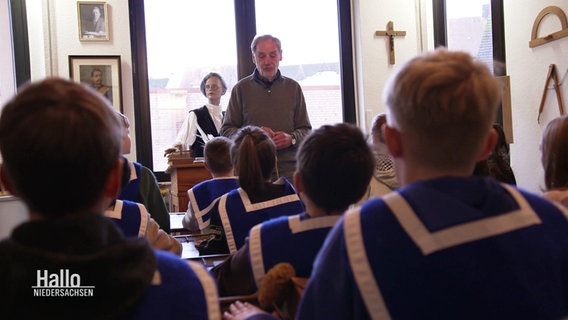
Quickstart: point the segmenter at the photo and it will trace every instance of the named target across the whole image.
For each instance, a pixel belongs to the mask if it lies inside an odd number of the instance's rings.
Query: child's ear
[[[302,181],[300,175],[298,171],[295,171],[293,175],[293,184],[297,192],[298,193],[303,192],[303,186]]]
[[[2,187],[4,189],[13,195],[16,195],[15,191],[12,185],[12,184],[8,178],[3,165],[1,163],[0,165],[0,184]]]
[[[395,158],[402,156],[403,153],[400,132],[396,128],[388,126],[386,124],[382,126],[382,131],[385,143],[392,157]]]
[[[104,195],[108,197],[113,199],[117,198],[121,190],[122,183],[123,169],[123,165],[124,159],[121,157],[119,157],[116,162],[115,167],[111,171],[107,179],[107,183],[104,190]]]
[[[498,138],[498,134],[496,130],[492,128],[485,142],[485,143],[476,160],[478,162],[484,160],[489,157],[489,156],[493,151],[497,143]]]

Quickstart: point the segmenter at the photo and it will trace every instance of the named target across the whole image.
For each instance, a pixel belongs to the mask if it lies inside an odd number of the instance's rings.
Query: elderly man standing
[[[281,43],[279,39],[270,35],[261,35],[254,38],[251,44],[251,49],[253,61],[256,67],[252,74],[240,80],[233,88],[220,134],[229,137],[235,134],[239,128],[248,125],[259,126],[269,135],[276,145],[278,161],[277,168],[277,174],[290,180],[295,169],[295,154],[300,141],[312,130],[306,107],[304,96],[300,85],[294,80],[281,75],[279,68],[279,63],[282,59]]]

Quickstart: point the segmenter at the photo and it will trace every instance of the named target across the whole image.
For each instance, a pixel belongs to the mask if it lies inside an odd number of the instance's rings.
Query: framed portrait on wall
[[[121,61],[120,56],[89,56],[69,55],[69,66],[70,78],[77,82],[83,83],[93,88],[108,100],[116,110],[122,112],[121,77]]]
[[[106,41],[110,39],[109,34],[110,32],[108,22],[108,4],[105,2],[87,2],[79,1],[77,4],[78,16],[79,38],[82,41]]]

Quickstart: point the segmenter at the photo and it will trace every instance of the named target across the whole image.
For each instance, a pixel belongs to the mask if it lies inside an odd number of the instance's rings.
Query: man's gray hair
[[[256,50],[257,46],[258,43],[265,40],[271,40],[275,43],[280,53],[282,50],[281,45],[281,41],[277,38],[271,35],[267,34],[265,35],[256,35],[251,44],[251,52],[254,54]]]

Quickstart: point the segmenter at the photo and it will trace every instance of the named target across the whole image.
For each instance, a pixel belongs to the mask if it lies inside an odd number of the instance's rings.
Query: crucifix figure
[[[404,36],[406,35],[406,31],[397,31],[393,30],[393,23],[394,22],[390,21],[387,24],[387,30],[383,31],[376,31],[375,34],[377,36],[387,36],[389,39],[389,64],[392,64],[391,65],[395,63],[394,46],[394,37],[399,36]]]

